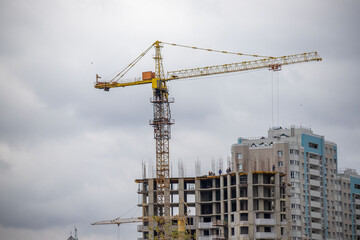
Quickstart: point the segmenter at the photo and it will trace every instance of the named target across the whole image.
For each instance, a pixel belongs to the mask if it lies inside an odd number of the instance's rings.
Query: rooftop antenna
[[[222,170],[223,172],[223,159],[220,155],[219,160],[219,170]]]
[[[179,178],[184,178],[184,166],[183,162],[179,157],[178,164],[178,172]]]
[[[146,163],[144,160],[142,163],[142,178],[145,179],[146,177]]]
[[[199,159],[199,156],[195,162],[195,176],[200,176],[201,174],[201,163]]]
[[[74,226],[75,232],[75,240],[78,240],[77,234],[77,230],[76,226]]]

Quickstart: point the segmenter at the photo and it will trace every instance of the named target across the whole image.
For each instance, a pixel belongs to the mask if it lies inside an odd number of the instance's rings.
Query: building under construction
[[[170,209],[171,215],[185,216],[187,220],[187,230],[192,237],[200,240],[217,239],[290,239],[294,240],[307,239],[360,239],[360,177],[355,170],[340,171],[338,167],[337,145],[329,141],[325,141],[324,137],[313,133],[311,129],[292,127],[288,128],[273,128],[269,130],[267,137],[254,138],[250,139],[239,138],[237,143],[232,146],[231,168],[224,173],[210,173],[204,176],[170,178]],[[151,178],[136,179],[138,186],[138,193],[141,200],[138,206],[142,208],[143,216],[157,216],[159,207],[156,201],[156,179]],[[137,227],[142,236],[137,239],[148,239],[156,235],[156,221],[145,221]]]

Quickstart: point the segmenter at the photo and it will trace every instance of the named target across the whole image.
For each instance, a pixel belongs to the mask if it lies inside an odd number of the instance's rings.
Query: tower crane
[[[156,172],[157,212],[158,216],[163,216],[165,220],[170,218],[170,191],[169,168],[169,140],[171,137],[171,126],[175,122],[171,118],[170,103],[174,102],[174,98],[169,98],[169,94],[167,86],[167,82],[180,79],[200,77],[205,76],[267,68],[274,71],[280,70],[283,65],[314,61],[321,61],[322,59],[317,52],[311,52],[277,57],[265,56],[201,48],[156,41],[112,79],[107,81],[102,81],[100,76],[96,74],[95,88],[108,91],[112,88],[133,86],[147,84],[152,84],[153,96],[150,101],[153,103],[153,119],[149,122],[154,128],[154,137],[156,141]],[[247,56],[256,57],[256,60],[227,64],[172,71],[164,73],[163,60],[161,53],[161,49],[164,45],[168,45],[227,54],[234,54],[240,56]],[[131,80],[123,80],[123,76],[152,48],[155,48],[155,72],[143,72],[142,78]],[[165,239],[168,239],[168,237],[165,230]]]

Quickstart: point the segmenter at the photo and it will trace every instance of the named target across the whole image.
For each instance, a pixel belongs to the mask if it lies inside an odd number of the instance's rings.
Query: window
[[[240,227],[240,234],[248,234],[248,227]]]
[[[290,175],[291,179],[297,179],[298,181],[299,177],[299,172],[297,171],[290,171]]]
[[[278,156],[281,157],[283,155],[283,151],[282,150],[278,150],[280,151],[277,151]]]
[[[300,204],[291,204],[291,208],[294,209],[300,209]]]
[[[283,167],[283,162],[281,161],[279,161],[278,164],[279,167]]]
[[[239,163],[238,166],[238,170],[242,170],[243,168],[242,163]]]
[[[311,148],[318,149],[318,144],[313,143],[309,142],[309,147]]]
[[[237,159],[242,159],[242,153],[238,153],[237,155]]]
[[[240,175],[240,184],[246,184],[247,182],[247,175]]]
[[[299,165],[299,161],[295,160],[290,160],[290,165],[300,166]]]
[[[195,183],[186,183],[186,190],[194,190],[195,188]]]
[[[292,149],[290,149],[290,154],[294,154],[294,150]]]
[[[299,215],[292,215],[292,219],[295,220],[301,220],[301,216]]]

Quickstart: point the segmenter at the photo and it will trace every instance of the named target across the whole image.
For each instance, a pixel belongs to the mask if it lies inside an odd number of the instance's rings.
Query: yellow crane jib
[[[158,88],[162,85],[159,83],[179,79],[190,78],[206,76],[220,74],[229,73],[259,69],[264,68],[275,71],[281,70],[281,66],[286,65],[304,62],[315,61],[321,61],[322,59],[317,52],[310,52],[306,53],[284,56],[280,57],[275,57],[250,61],[246,61],[235,63],[202,67],[197,68],[187,69],[172,71],[167,72],[165,79],[161,80],[155,77],[155,72],[143,72],[142,79],[131,80],[119,82],[102,82],[97,80],[100,78],[97,74],[96,77],[96,81],[95,88],[103,89],[107,92],[110,88],[132,86],[146,84],[152,84],[152,88]]]

